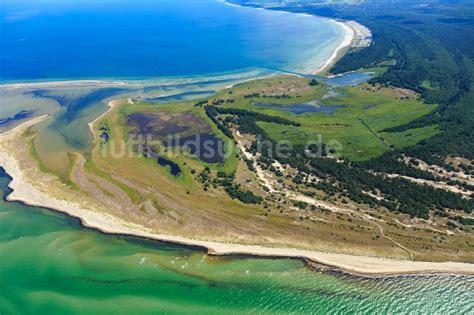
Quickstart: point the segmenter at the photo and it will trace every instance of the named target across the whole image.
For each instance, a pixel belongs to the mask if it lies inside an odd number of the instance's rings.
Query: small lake
[[[178,176],[181,174],[181,170],[179,166],[177,164],[170,160],[161,156],[161,155],[156,152],[155,148],[149,148],[148,152],[147,150],[147,155],[148,157],[156,159],[157,163],[161,166],[165,167],[169,167],[170,173],[174,176]]]
[[[254,102],[252,105],[259,108],[267,108],[276,109],[281,111],[290,112],[294,114],[299,115],[307,113],[325,113],[329,115],[333,115],[337,110],[341,108],[341,106],[330,106],[318,104],[314,102],[303,103],[299,103],[290,105],[285,105],[270,103],[258,102]]]
[[[174,176],[178,176],[181,174],[181,170],[179,166],[175,163],[170,160],[167,159],[160,156],[155,156],[156,160],[157,158],[157,163],[161,166],[170,168],[170,173]]]

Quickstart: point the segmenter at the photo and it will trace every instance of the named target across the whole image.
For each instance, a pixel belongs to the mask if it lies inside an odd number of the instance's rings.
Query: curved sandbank
[[[129,86],[133,86],[133,85],[124,81],[108,80],[65,80],[63,81],[55,81],[39,82],[17,83],[8,83],[0,84],[0,88],[7,89],[20,89],[27,88],[31,89],[52,88],[59,88],[64,87],[71,88],[87,86],[100,88],[113,87]]]
[[[21,168],[19,160],[10,151],[6,149],[5,144],[13,139],[18,139],[30,127],[48,118],[50,116],[42,116],[30,120],[0,135],[0,164],[12,178],[9,186],[13,191],[5,198],[9,201],[18,201],[29,205],[47,208],[67,214],[80,220],[84,226],[95,229],[108,234],[125,235],[178,244],[205,248],[210,255],[244,255],[279,258],[286,257],[306,260],[311,264],[329,266],[354,275],[375,276],[417,274],[436,274],[440,273],[455,274],[474,274],[474,264],[453,262],[417,262],[376,257],[360,256],[324,252],[286,247],[274,247],[259,245],[249,245],[233,243],[225,243],[208,240],[202,240],[173,235],[167,235],[158,233],[108,214],[98,212],[83,205],[78,204],[49,195],[40,189],[32,183],[26,171]],[[109,105],[113,107],[116,102],[112,101]]]

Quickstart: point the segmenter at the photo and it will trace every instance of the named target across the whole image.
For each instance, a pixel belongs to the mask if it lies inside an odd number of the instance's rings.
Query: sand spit
[[[412,261],[349,255],[290,248],[237,244],[194,239],[181,236],[164,235],[110,215],[96,211],[84,205],[77,204],[50,195],[45,191],[38,187],[25,171],[21,169],[19,158],[14,152],[8,148],[8,142],[18,138],[30,127],[46,119],[49,116],[42,116],[28,121],[23,124],[0,135],[0,164],[13,179],[9,186],[13,191],[6,199],[10,201],[19,201],[29,205],[50,208],[80,219],[85,226],[96,229],[105,233],[135,236],[160,241],[205,248],[210,255],[247,255],[265,257],[286,257],[302,259],[309,261],[311,265],[321,265],[328,266],[347,272],[359,275],[377,276],[382,275],[421,274],[446,273],[451,274],[474,274],[474,264],[451,262],[412,262]]]

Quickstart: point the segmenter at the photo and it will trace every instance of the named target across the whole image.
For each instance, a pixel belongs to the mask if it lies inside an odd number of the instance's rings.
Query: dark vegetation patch
[[[211,128],[207,122],[202,118],[193,113],[188,112],[178,113],[170,113],[162,112],[158,113],[154,112],[136,112],[127,116],[127,124],[136,128],[131,133],[135,135],[140,135],[145,138],[149,136],[156,140],[167,141],[174,137],[183,137],[195,134],[211,132]]]
[[[210,105],[205,107],[206,114],[228,138],[233,138],[233,134],[231,130],[231,125],[237,125],[240,133],[247,134],[257,134],[264,133],[263,129],[257,126],[256,121],[277,123],[283,125],[290,125],[298,127],[302,125],[297,122],[279,117],[254,112],[241,109],[229,108],[222,108]],[[219,117],[221,115],[229,115],[225,118]]]
[[[142,136],[142,139],[160,140],[165,147],[186,147],[192,155],[207,163],[223,163],[225,156],[224,141],[212,133],[209,125],[202,117],[190,112],[174,113],[160,112],[158,113],[154,112],[148,113],[136,112],[127,116],[127,124],[136,128],[130,134],[137,136]]]
[[[173,135],[187,131],[191,129],[191,128],[192,127],[188,126],[170,125],[172,124],[168,125],[167,125],[158,131],[157,133],[159,136],[163,136],[165,137]]]
[[[263,202],[263,198],[259,196],[248,190],[242,189],[240,185],[234,182],[235,178],[235,174],[227,174],[223,172],[218,172],[217,177],[213,177],[210,171],[210,167],[205,167],[204,169],[197,177],[203,186],[204,191],[208,191],[211,185],[215,187],[223,187],[227,194],[233,199],[237,199],[243,203],[248,204],[259,204]]]
[[[197,157],[201,160],[207,163],[222,163],[225,157],[225,153],[224,146],[225,142],[221,139],[211,133],[204,133],[202,134],[197,134],[184,137],[178,137],[174,139],[164,142],[163,144],[168,147],[184,147],[188,148],[191,154]]]
[[[158,114],[154,113],[132,113],[134,114],[130,114],[127,118],[127,124],[137,127],[137,132],[141,134],[147,134],[152,133],[154,129],[152,124],[151,123],[157,124],[161,121]]]
[[[457,217],[453,217],[452,220],[456,221],[462,224],[463,225],[468,225],[473,226],[474,224],[474,219],[470,218],[460,217],[462,216],[455,216]]]
[[[238,186],[232,185],[234,186],[230,186],[226,187],[226,191],[229,195],[231,198],[240,200],[242,202],[248,204],[259,204],[263,202],[263,198],[254,194],[254,193],[248,190],[241,190],[239,186]]]

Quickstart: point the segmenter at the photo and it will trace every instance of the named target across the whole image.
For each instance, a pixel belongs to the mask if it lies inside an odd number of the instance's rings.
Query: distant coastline
[[[307,70],[308,74],[325,75],[336,63],[340,59],[351,49],[362,48],[370,46],[372,42],[372,33],[367,27],[353,20],[349,21],[332,19],[324,16],[318,16],[318,17],[329,21],[337,25],[343,32],[342,38],[338,46],[334,50],[330,57],[321,65],[316,68]],[[246,6],[233,3],[225,0],[220,1],[231,6],[266,10],[268,10],[262,7]],[[305,13],[293,13],[298,15],[315,17],[317,16]]]

